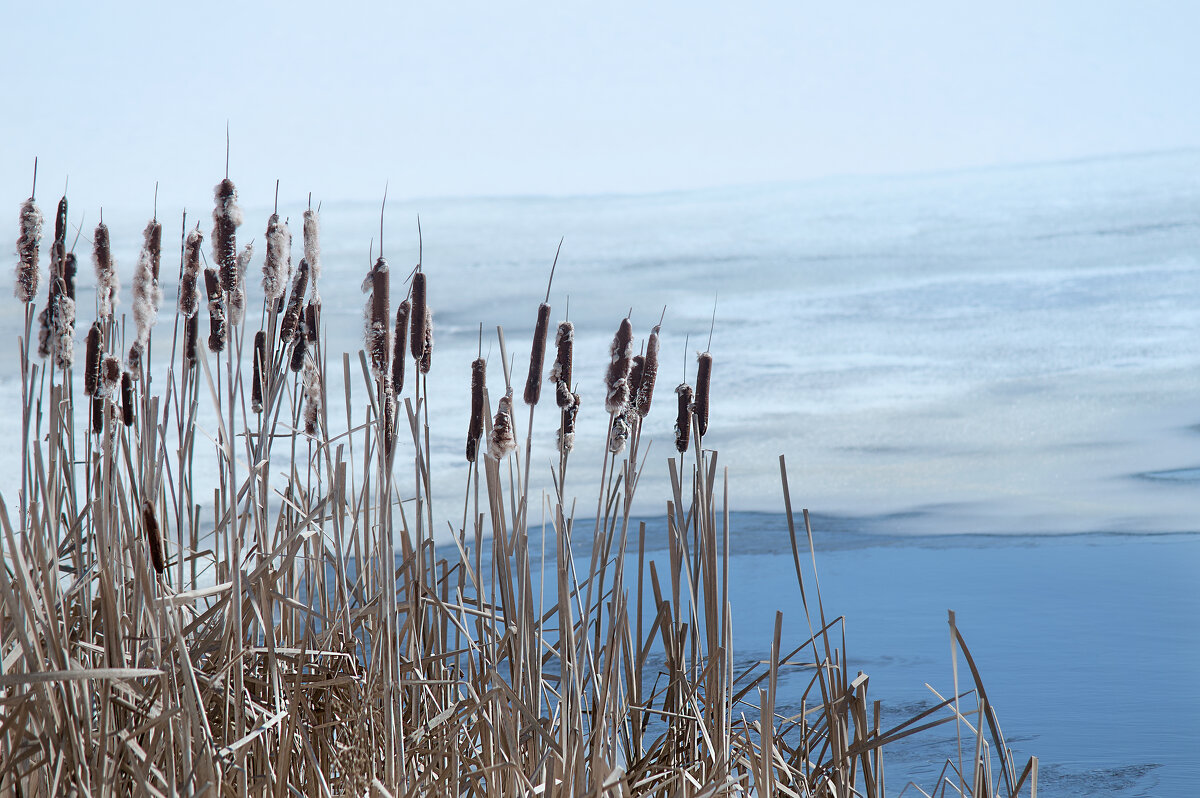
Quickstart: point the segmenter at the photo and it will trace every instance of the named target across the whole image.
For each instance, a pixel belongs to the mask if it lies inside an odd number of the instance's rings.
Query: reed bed
[[[40,361],[29,350],[37,299],[41,216],[33,196],[20,207],[16,295],[26,306],[20,360],[23,412],[20,495],[0,508],[0,795],[227,795],[884,796],[884,748],[909,735],[953,723],[959,750],[933,786],[900,785],[927,795],[1036,795],[1037,759],[1018,769],[952,614],[954,691],[905,723],[883,729],[880,702],[867,699],[867,675],[848,673],[843,618],[827,615],[820,596],[809,515],[793,515],[785,462],[780,459],[782,493],[808,637],[785,644],[779,612],[768,657],[736,667],[729,587],[731,517],[717,452],[705,448],[713,355],[701,353],[695,389],[680,385],[675,455],[648,464],[669,471],[666,556],[651,556],[646,525],[629,514],[648,450],[642,434],[658,371],[660,319],[636,358],[633,320],[620,320],[609,363],[573,364],[574,324],[558,323],[551,374],[560,421],[552,495],[529,495],[530,448],[552,315],[549,295],[530,311],[537,318],[524,396],[529,424],[517,419],[505,332],[496,328],[502,370],[472,363],[464,486],[437,486],[465,496],[461,519],[435,519],[431,498],[428,374],[434,363],[430,299],[439,290],[436,270],[390,270],[382,252],[365,277],[364,348],[356,353],[327,352],[320,320],[318,213],[303,214],[304,254],[293,276],[288,223],[269,217],[261,295],[244,293],[252,249],[236,249],[242,215],[232,180],[216,186],[209,264],[203,269],[200,226],[181,225],[178,309],[171,324],[159,323],[162,224],[151,219],[133,276],[133,326],[117,316],[119,285],[106,226],[95,229],[94,259],[101,288],[85,344],[87,412],[76,413],[72,359],[52,350]],[[49,339],[72,348],[64,314],[66,197],[50,252]],[[570,462],[578,412],[608,413],[610,441],[600,464]],[[800,712],[779,711],[779,678],[786,671],[806,679]],[[572,380],[581,368],[606,373],[607,396],[582,403]],[[569,469],[596,503],[595,517],[580,517],[566,483]],[[208,347],[196,343],[201,275],[209,319]],[[218,462],[215,481],[196,479],[197,457]],[[346,419],[328,415],[333,391],[344,394]],[[210,436],[196,430],[202,409],[216,420]],[[960,658],[971,672],[959,685]]]

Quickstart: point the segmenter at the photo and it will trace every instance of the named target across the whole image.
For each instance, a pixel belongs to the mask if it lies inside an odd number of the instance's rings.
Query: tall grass
[[[96,411],[75,416],[73,370],[29,356],[40,220],[32,199],[22,207],[18,297],[28,303],[20,345],[24,452],[18,501],[0,506],[0,794],[9,795],[709,795],[884,796],[884,746],[949,722],[959,730],[959,753],[925,794],[1036,795],[1036,758],[1019,773],[952,615],[955,690],[932,708],[893,728],[881,727],[881,702],[867,700],[867,675],[848,673],[842,618],[828,616],[820,598],[809,513],[794,516],[782,457],[781,486],[808,638],[785,645],[780,612],[768,659],[737,668],[730,591],[730,508],[717,453],[703,447],[708,405],[681,385],[677,457],[648,464],[669,471],[666,559],[650,557],[646,526],[629,515],[648,449],[641,437],[657,374],[659,325],[633,373],[633,326],[621,319],[610,363],[572,364],[573,325],[559,324],[553,373],[560,424],[552,495],[529,494],[530,450],[551,314],[548,295],[540,306],[524,393],[529,425],[518,428],[505,332],[497,328],[503,384],[489,384],[482,359],[472,366],[466,485],[436,487],[465,496],[461,520],[433,517],[428,385],[432,339],[428,299],[439,291],[436,271],[417,270],[396,285],[382,255],[368,274],[365,349],[356,353],[329,353],[320,327],[316,212],[304,215],[305,250],[285,305],[292,239],[276,214],[269,219],[260,312],[227,313],[245,283],[234,237],[242,219],[232,181],[217,185],[212,263],[205,273],[210,325],[209,349],[196,345],[199,230],[181,226],[182,306],[172,325],[155,325],[160,225],[148,225],[134,303],[147,303],[130,332],[111,312],[115,296],[103,295],[87,348]],[[576,412],[608,412],[611,438],[601,463],[571,463]],[[571,381],[575,367],[607,371],[606,402],[582,406]],[[776,708],[784,669],[808,679],[801,712],[785,715]],[[565,486],[568,470],[595,495],[596,516],[580,518]],[[106,227],[95,241],[98,268],[112,263]],[[707,398],[713,358],[705,352],[696,384]],[[218,463],[215,481],[196,479],[198,459]],[[331,418],[329,396],[344,397],[346,418]],[[959,691],[959,651],[970,668],[970,686]],[[201,411],[215,419],[211,438],[197,432]],[[400,297],[393,341],[391,297]],[[124,368],[114,355],[137,348]],[[415,360],[406,386],[405,357]]]

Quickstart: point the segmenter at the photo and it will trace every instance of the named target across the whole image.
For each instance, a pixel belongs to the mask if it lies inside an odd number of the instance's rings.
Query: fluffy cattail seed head
[[[389,269],[386,259],[380,256],[370,270],[362,285],[363,292],[370,294],[364,312],[365,317],[364,334],[365,348],[368,354],[373,375],[378,379],[384,379],[389,376],[390,354],[389,340],[390,336],[390,313],[389,304],[390,280]]]
[[[556,357],[549,376],[549,380],[556,385],[556,401],[558,406],[565,409],[572,404],[571,381],[572,383],[574,325],[569,320],[559,323],[556,334]]]
[[[23,303],[27,304],[35,298],[39,283],[38,261],[43,222],[43,215],[31,197],[22,204],[19,216],[19,235],[17,241],[18,264],[16,274],[15,296]]]
[[[422,374],[427,374],[431,368],[431,358],[433,346],[433,310],[426,305],[423,351],[419,363],[419,369]]]
[[[317,284],[320,274],[320,267],[319,218],[317,212],[308,207],[303,214],[303,241],[304,257],[308,261],[312,274],[314,296],[317,295]]]
[[[425,330],[427,325],[427,289],[426,276],[422,271],[418,271],[413,275],[412,288],[412,309],[410,319],[410,340],[411,354],[415,361],[420,361],[424,353]]]
[[[411,302],[406,299],[398,305],[395,322],[393,342],[392,375],[392,385],[393,393],[399,398],[402,393],[404,383],[405,367],[407,356],[407,340]]]
[[[614,417],[610,430],[608,444],[609,453],[618,454],[623,451],[631,431],[631,426],[629,418],[629,409],[627,408]]]
[[[158,310],[162,300],[158,279],[159,266],[161,255],[161,226],[156,220],[150,220],[144,231],[144,240],[135,268],[133,287],[133,314],[136,325],[136,342],[144,350],[149,341],[151,329],[157,322]]]
[[[285,344],[291,341],[299,332],[300,319],[304,304],[304,300],[308,284],[309,267],[306,260],[302,259],[297,270],[285,313],[281,322],[280,333],[280,341]]]
[[[198,312],[197,282],[201,271],[201,249],[203,237],[197,228],[188,233],[185,240],[183,272],[181,277],[179,305],[179,312],[187,318],[194,317]]]
[[[237,283],[236,265],[236,228],[242,224],[242,213],[237,203],[237,191],[232,181],[225,177],[214,189],[215,203],[213,213],[214,226],[212,235],[213,257],[219,271],[220,281],[222,289],[227,292],[233,291]]]
[[[560,453],[565,456],[572,450],[575,436],[575,430],[580,398],[578,394],[567,393],[569,402],[562,411],[562,422],[557,435],[557,442]],[[563,383],[559,383],[559,389],[561,393]]]
[[[310,358],[305,361],[302,379],[304,402],[304,410],[305,432],[310,436],[316,436],[321,409],[321,396],[320,377],[315,360]]]
[[[287,251],[290,247],[290,233],[285,222],[281,222],[278,214],[274,213],[269,217],[266,233],[266,253],[263,268],[262,286],[267,303],[277,302],[286,293],[290,255]]]
[[[103,356],[102,345],[102,327],[99,321],[93,323],[89,329],[86,340],[84,375],[84,393],[88,396],[96,396],[99,390],[100,370]]]
[[[116,399],[121,386],[122,376],[120,358],[114,355],[106,355],[102,361],[100,371],[99,393],[108,398]]]
[[[514,432],[512,414],[512,393],[510,389],[499,402],[497,412],[494,418],[488,449],[489,456],[498,461],[517,448]]]
[[[698,432],[700,436],[706,435],[709,415],[709,398],[712,362],[712,356],[708,351],[698,355],[697,382],[693,411],[696,418]]]
[[[209,351],[216,353],[222,352],[225,346],[226,332],[225,310],[219,276],[214,268],[210,267],[204,270],[210,322],[210,333],[208,341]]]
[[[244,276],[253,255],[253,242],[246,245],[237,257],[235,268],[235,281],[234,288],[228,291],[227,302],[229,319],[230,323],[236,325],[241,323],[243,319],[246,305],[246,298],[244,282]]]
[[[472,364],[471,387],[471,412],[466,447],[466,460],[472,463],[476,461],[478,444],[483,432],[484,412],[484,397],[486,381],[486,361],[481,357],[474,360]]]
[[[645,359],[644,355],[637,355],[632,358],[629,380],[630,402],[630,406],[636,408],[636,398],[640,390],[643,375]]]
[[[694,395],[692,387],[684,382],[675,388],[678,399],[678,412],[674,430],[675,434],[675,444],[678,452],[685,453],[689,447],[692,418],[692,406]]]
[[[524,400],[527,405],[535,406],[540,398],[541,385],[551,308],[549,304],[544,302],[539,305],[531,352],[530,365],[524,392]]]
[[[632,350],[632,326],[629,319],[625,317],[622,321],[611,346],[611,361],[606,374],[606,383],[607,391],[605,407],[608,413],[619,413],[628,405],[630,398],[629,375],[633,355]]]
[[[112,256],[109,230],[105,224],[99,223],[95,229],[93,239],[93,262],[96,279],[99,318],[107,320],[112,317],[118,301],[120,283]]]

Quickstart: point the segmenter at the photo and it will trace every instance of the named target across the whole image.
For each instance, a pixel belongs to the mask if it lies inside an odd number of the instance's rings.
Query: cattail
[[[433,313],[432,309],[426,306],[423,349],[419,364],[419,369],[422,374],[427,374],[431,368],[431,358],[433,346]]]
[[[384,451],[385,457],[390,458],[393,450],[396,438],[396,418],[397,404],[394,395],[389,391],[385,391],[383,399],[383,421]]]
[[[304,299],[308,284],[308,276],[309,268],[306,260],[302,258],[296,273],[287,307],[282,320],[280,330],[280,341],[285,344],[291,341],[299,331],[300,319],[304,304]]]
[[[486,379],[486,361],[481,357],[474,360],[472,364],[471,389],[471,412],[466,447],[466,459],[473,464],[476,460],[478,444],[483,432],[484,412],[484,398]]]
[[[140,363],[140,353],[144,351],[149,341],[151,329],[157,322],[158,310],[162,300],[161,292],[158,281],[158,275],[161,252],[161,225],[153,218],[145,227],[143,244],[135,268],[133,287],[133,314],[136,325],[136,338],[134,346],[140,351],[135,355],[132,347],[130,354],[130,367],[136,369]]]
[[[575,436],[575,429],[580,399],[579,394],[568,392],[569,402],[562,411],[562,421],[560,429],[557,434],[557,442],[560,453],[565,456],[572,450]],[[559,389],[561,394],[563,383],[559,383]]]
[[[132,425],[134,421],[134,403],[132,377],[129,371],[122,371],[120,380],[121,392],[121,397],[122,420],[124,425],[128,427]]]
[[[112,256],[109,231],[106,225],[101,222],[95,229],[93,239],[93,261],[96,277],[96,288],[98,303],[98,314],[101,319],[106,320],[111,318],[118,303],[120,284],[119,279]]]
[[[65,249],[65,240],[67,229],[68,207],[68,202],[65,194],[58,203],[55,221],[55,230],[54,243]]]
[[[147,499],[142,506],[142,521],[152,565],[157,573],[161,575],[166,570],[166,564],[163,553],[161,536],[153,504]]]
[[[629,384],[628,380],[632,356],[632,326],[628,317],[622,320],[611,346],[611,361],[606,376],[607,393],[605,406],[607,412],[614,414],[619,413],[628,405],[630,397]]]
[[[102,396],[97,395],[91,397],[90,401],[91,417],[91,433],[98,434],[102,432],[104,427],[104,400]]]
[[[636,408],[636,400],[642,383],[645,357],[639,354],[633,357],[631,364],[630,375],[628,380],[630,397],[630,406]]]
[[[218,274],[214,268],[209,267],[204,270],[210,322],[210,333],[208,341],[209,350],[215,353],[219,353],[223,351],[225,345],[226,333],[225,310]]]
[[[320,275],[320,266],[319,219],[317,212],[308,207],[303,214],[303,241],[304,257],[308,262],[312,271],[313,288],[314,296],[319,296],[317,283]]]
[[[319,299],[313,299],[305,306],[304,335],[307,342],[311,345],[316,343],[319,337],[321,306]]]
[[[660,327],[656,325],[653,329],[648,341],[642,369],[641,379],[636,394],[636,404],[638,415],[643,418],[649,415],[658,369],[658,358],[660,346],[659,339]]]
[[[197,315],[199,306],[197,292],[197,283],[201,268],[201,249],[203,237],[197,228],[188,233],[185,240],[183,272],[181,277],[178,310],[186,319]]]
[[[411,309],[411,302],[406,299],[398,305],[394,329],[392,369],[392,385],[394,394],[398,397],[402,394],[404,380],[409,316]]]
[[[36,296],[39,283],[38,261],[43,221],[42,213],[32,197],[22,204],[19,216],[19,234],[17,242],[18,263],[16,273],[15,295],[22,303],[29,304]]]
[[[412,307],[410,319],[410,340],[411,354],[415,361],[420,361],[424,353],[427,318],[426,276],[422,271],[418,271],[413,275],[412,286]]]
[[[278,214],[274,213],[269,217],[266,233],[266,253],[263,268],[262,286],[268,307],[277,302],[286,295],[290,255],[289,251],[291,238],[286,222],[281,222]]]
[[[631,430],[630,421],[628,417],[630,410],[627,408],[616,415],[613,419],[609,434],[608,447],[610,453],[617,454],[624,450],[627,441]]]
[[[86,340],[84,372],[84,393],[88,396],[96,396],[99,390],[100,370],[103,356],[102,347],[102,327],[98,320],[90,328]]]
[[[188,366],[193,366],[197,363],[198,325],[198,313],[190,316],[186,317],[184,324],[184,345],[183,354],[185,361]]]
[[[251,408],[254,413],[261,413],[263,409],[264,383],[264,374],[266,362],[266,336],[265,331],[260,330],[255,333],[254,344],[254,353]]]
[[[489,456],[498,461],[517,448],[517,444],[514,435],[512,415],[512,393],[511,388],[498,403],[498,408],[493,423],[488,449]]]
[[[75,301],[67,296],[65,282],[61,273],[66,260],[59,258],[52,262],[52,267],[47,305],[39,315],[40,326],[38,352],[40,357],[47,358],[53,355],[57,367],[64,370],[70,368],[73,362],[73,342],[75,315]]]
[[[563,321],[558,326],[556,336],[556,357],[549,376],[549,380],[556,385],[556,400],[558,407],[565,409],[571,406],[573,395],[571,391],[574,327],[571,321]]]
[[[65,288],[65,295],[73,301],[75,300],[76,296],[75,288],[77,271],[78,269],[76,255],[72,252],[68,252],[63,261],[63,277]]]
[[[312,437],[316,435],[318,419],[321,411],[321,401],[320,376],[314,359],[306,359],[302,377],[303,393],[305,404],[304,410],[305,432]]]
[[[114,355],[108,355],[103,358],[100,370],[99,394],[111,399],[116,399],[121,386],[122,376],[120,358]]]
[[[228,291],[227,303],[229,320],[231,324],[236,325],[241,324],[244,316],[246,301],[244,281],[244,276],[253,255],[253,242],[249,242],[237,256],[235,267],[235,281],[234,288]]]
[[[372,372],[377,379],[384,379],[389,373],[389,290],[390,278],[388,265],[385,257],[379,256],[362,284],[362,291],[370,295],[364,311],[365,320],[364,331],[365,346],[370,360]]]
[[[675,390],[678,397],[678,413],[675,425],[675,444],[678,452],[685,453],[689,447],[692,418],[692,404],[694,393],[692,387],[685,383],[681,383]]]
[[[535,406],[540,398],[541,385],[551,308],[549,304],[544,302],[539,305],[532,346],[529,371],[524,393],[524,400],[527,405]]]
[[[299,373],[303,367],[307,350],[307,338],[303,335],[297,335],[295,338],[290,358],[289,366],[292,373]]]
[[[698,433],[701,437],[706,433],[708,424],[709,408],[709,397],[712,362],[712,356],[708,351],[698,355],[697,382],[693,411],[696,417]]]
[[[237,203],[237,191],[232,181],[225,177],[214,189],[215,206],[213,212],[214,227],[212,237],[213,257],[219,271],[221,289],[231,293],[237,285],[237,265],[236,228],[242,224],[242,213]]]

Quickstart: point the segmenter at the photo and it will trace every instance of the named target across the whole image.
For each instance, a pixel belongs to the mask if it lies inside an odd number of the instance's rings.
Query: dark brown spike
[[[99,395],[91,396],[90,402],[91,408],[91,432],[97,435],[103,431],[104,421],[104,401],[103,397]]]
[[[551,306],[544,302],[539,305],[532,346],[529,370],[524,392],[524,400],[527,405],[535,406],[539,401],[547,340]]]
[[[307,291],[309,276],[309,266],[306,260],[302,258],[298,266],[293,282],[291,294],[280,326],[280,342],[286,345],[299,333],[300,318],[304,305],[304,298]]]
[[[307,350],[307,342],[305,336],[298,334],[295,338],[289,364],[290,370],[294,373],[299,373],[304,365],[304,361]]]
[[[183,355],[187,366],[193,366],[197,363],[198,323],[198,314],[186,317],[184,324],[184,346]]]
[[[162,224],[153,219],[146,228],[145,235],[146,245],[150,260],[151,275],[155,283],[159,281],[161,258]]]
[[[632,360],[629,379],[630,405],[636,408],[636,398],[640,392],[643,376],[645,359],[643,355],[635,355]],[[627,419],[631,422],[633,419]]]
[[[100,367],[103,356],[102,347],[102,327],[98,321],[93,323],[89,329],[86,340],[84,371],[84,393],[88,396],[96,396],[98,392],[100,375]]]
[[[67,227],[68,203],[65,194],[58,203],[55,222],[55,231],[54,244],[61,246],[65,252],[65,238]]]
[[[652,402],[658,369],[658,359],[660,346],[659,337],[660,326],[655,326],[652,331],[647,346],[640,384],[636,396],[637,413],[644,419],[649,414]]]
[[[426,306],[426,319],[423,350],[419,363],[419,369],[422,374],[427,374],[431,368],[431,360],[433,345],[433,314],[431,309]]]
[[[68,252],[65,256],[63,262],[63,276],[65,292],[66,296],[73,300],[76,298],[75,284],[75,280],[77,273],[77,260],[74,252]]]
[[[630,320],[627,316],[622,321],[611,345],[611,361],[606,374],[607,395],[605,405],[607,413],[619,413],[628,405],[630,398],[629,375],[632,359],[632,326]]]
[[[699,435],[702,436],[706,434],[709,416],[709,396],[711,376],[712,356],[708,351],[698,355],[697,381],[694,408]]]
[[[133,425],[134,419],[134,401],[132,379],[130,372],[124,370],[121,375],[121,399],[122,421],[124,425],[128,427]]]
[[[313,345],[318,341],[320,326],[321,304],[319,301],[310,301],[305,308],[304,335],[308,344]]]
[[[393,356],[391,366],[392,386],[393,392],[398,400],[403,390],[407,352],[407,342],[411,304],[410,300],[406,299],[398,305],[395,322],[393,341]]]
[[[153,504],[147,500],[142,504],[142,523],[150,556],[151,564],[159,575],[163,574],[166,569],[166,563],[162,548],[162,539]]]
[[[573,403],[571,388],[573,373],[573,349],[574,327],[570,321],[563,321],[558,326],[556,336],[556,358],[551,370],[549,379],[556,384],[556,401],[559,408],[569,408]]]
[[[466,447],[466,458],[468,462],[475,462],[477,457],[478,443],[483,433],[485,408],[484,397],[486,382],[486,361],[481,357],[474,360],[472,364],[471,389],[471,412]]]
[[[424,352],[424,344],[427,310],[427,287],[425,274],[421,271],[416,271],[413,276],[412,283],[412,307],[410,319],[410,342],[411,354],[415,361],[420,361]]]
[[[258,330],[255,335],[254,342],[254,354],[252,388],[252,397],[251,408],[254,413],[261,413],[263,408],[264,386],[264,378],[266,362],[266,331]]]
[[[692,407],[694,395],[693,389],[685,383],[681,383],[676,389],[678,400],[678,412],[675,427],[675,445],[678,452],[686,453],[689,447],[692,417]]]
[[[236,228],[239,222],[236,204],[237,195],[234,183],[226,177],[216,187],[214,191],[215,204],[213,214],[214,225],[212,237],[213,255],[219,270],[220,284],[224,291],[231,292],[237,288],[236,261]]]

